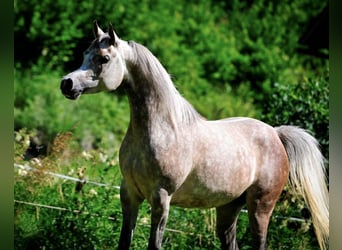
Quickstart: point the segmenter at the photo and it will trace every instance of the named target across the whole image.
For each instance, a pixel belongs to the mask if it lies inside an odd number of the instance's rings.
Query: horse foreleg
[[[151,214],[151,228],[148,249],[161,249],[163,235],[167,221],[168,217],[171,197],[165,189],[161,189],[156,192],[157,193],[152,194],[151,205],[152,209]]]
[[[234,250],[239,250],[238,245],[236,239],[236,227],[238,216],[242,207],[245,203],[245,198],[246,197],[242,196],[228,204],[221,206],[216,208],[217,216],[216,224],[218,236],[221,242],[221,249]]]
[[[138,214],[139,207],[142,201],[143,200],[133,195],[128,191],[127,187],[123,180],[123,182],[120,188],[120,198],[123,216],[123,220],[122,225],[120,237],[118,249],[120,250],[124,250],[129,249],[133,236],[133,232],[135,227]]]

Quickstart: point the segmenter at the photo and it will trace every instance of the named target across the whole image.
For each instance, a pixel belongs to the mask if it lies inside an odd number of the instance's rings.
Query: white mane
[[[188,101],[185,100],[180,94],[175,87],[169,75],[165,69],[154,55],[145,47],[137,43],[130,41],[129,44],[132,48],[134,52],[135,56],[135,60],[134,64],[139,67],[140,71],[140,78],[139,80],[144,82],[150,86],[153,90],[156,98],[158,98],[159,103],[165,112],[167,112],[173,122],[178,123],[184,123],[189,124],[193,122],[201,117]]]

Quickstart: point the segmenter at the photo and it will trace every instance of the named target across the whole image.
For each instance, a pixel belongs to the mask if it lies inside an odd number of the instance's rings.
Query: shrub
[[[263,119],[270,124],[276,126],[283,125],[285,124],[298,126],[308,130],[317,138],[321,146],[323,154],[327,160],[329,157],[328,150],[329,140],[329,86],[327,76],[326,78],[316,79],[311,79],[295,84],[284,84],[274,83],[272,90],[273,94],[269,96],[268,100],[265,104],[263,114]]]
[[[228,3],[224,1],[201,1],[200,3],[191,1],[158,1],[154,2],[129,0],[112,2],[104,1],[75,3],[47,0],[40,1],[34,0],[29,3],[24,1],[15,1],[15,57],[17,66],[33,65],[39,70],[58,69],[69,70],[80,66],[82,53],[93,39],[91,22],[96,18],[105,28],[109,22],[113,22],[118,34],[126,40],[133,39],[151,49],[168,69],[171,74],[177,77],[176,83],[194,87],[203,80],[224,90],[227,84],[234,86],[247,83],[255,93],[256,99],[260,101],[269,93],[271,83],[287,79],[293,82],[298,82],[298,78],[320,67],[321,63],[317,61],[312,65],[298,70],[306,59],[295,56],[300,36],[309,20],[325,7],[327,3],[323,1],[313,3],[309,0],[301,1],[284,1],[272,2],[263,0],[246,2],[234,1]]]

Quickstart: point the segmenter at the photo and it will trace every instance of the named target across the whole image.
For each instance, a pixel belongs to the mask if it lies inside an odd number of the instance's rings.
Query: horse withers
[[[147,48],[135,42],[120,40],[110,24],[108,33],[104,33],[94,21],[94,30],[95,39],[84,53],[84,59],[80,68],[63,77],[61,84],[61,91],[68,99],[77,99],[80,95],[102,91],[111,91],[122,85],[128,96],[131,112],[129,126],[119,152],[120,169],[123,177],[120,192],[123,220],[118,249],[128,249],[132,239],[140,204],[146,199],[151,206],[151,228],[148,249],[160,249],[164,232],[168,217],[170,204],[190,208],[217,208],[217,232],[223,249],[238,249],[236,238],[236,226],[239,212],[246,203],[253,242],[253,249],[266,249],[266,238],[269,221],[275,205],[288,179],[291,187],[303,196],[310,210],[318,242],[323,250],[329,235],[329,205],[324,163],[316,139],[302,129],[292,126],[273,127],[255,119],[239,117],[213,121],[206,120],[179,94],[166,70]]]

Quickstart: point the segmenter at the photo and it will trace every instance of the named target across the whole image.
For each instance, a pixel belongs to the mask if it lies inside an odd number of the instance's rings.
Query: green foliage
[[[200,3],[191,1],[143,1],[127,0],[123,1],[72,2],[44,0],[39,2],[33,1],[15,1],[15,31],[16,65],[19,70],[28,65],[37,72],[56,70],[69,70],[80,66],[82,54],[93,38],[92,31],[92,20],[97,19],[104,27],[112,21],[119,36],[126,40],[133,39],[147,46],[160,60],[174,78],[175,84],[204,116],[214,119],[230,116],[246,116],[259,117],[260,109],[253,108],[253,102],[259,105],[264,102],[264,98],[272,92],[271,84],[275,82],[287,83],[298,82],[304,78],[319,75],[324,62],[304,56],[299,57],[296,53],[299,38],[309,19],[320,11],[327,3],[306,1],[274,2],[260,0],[247,3],[238,1],[227,2],[223,1],[201,1]],[[236,90],[241,87],[250,90],[243,95]],[[197,99],[203,96],[206,100],[206,104]],[[36,105],[41,105],[42,100],[36,100]]]
[[[292,82],[296,82],[304,77],[308,77],[312,75],[321,74],[320,69],[324,63],[318,59],[314,60],[303,55],[298,55],[296,52],[299,46],[298,42],[303,28],[307,26],[308,20],[325,6],[325,3],[312,3],[312,1],[269,1],[262,0],[253,2],[239,1],[234,1],[231,7],[231,25],[234,29],[234,35],[237,42],[238,55],[232,61],[235,72],[230,83],[234,84],[249,83],[255,91],[255,98],[259,103],[263,103],[266,96],[272,93],[271,84],[275,82],[287,83]],[[313,63],[312,68],[304,66],[305,60],[309,60]],[[312,7],[312,12],[307,12],[307,5]]]
[[[272,95],[269,96],[264,109],[264,120],[275,127],[283,124],[295,125],[309,130],[313,135],[320,142],[324,156],[328,159],[329,131],[329,93],[328,78],[311,79],[295,84],[284,84],[274,83],[272,90]]]

